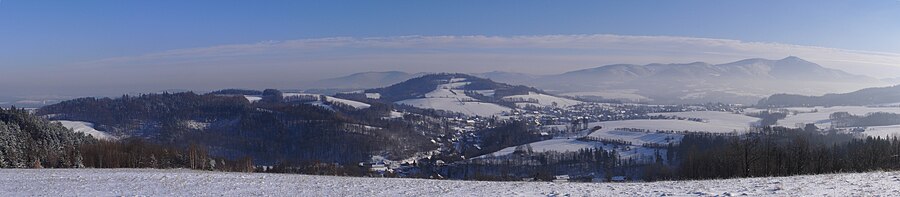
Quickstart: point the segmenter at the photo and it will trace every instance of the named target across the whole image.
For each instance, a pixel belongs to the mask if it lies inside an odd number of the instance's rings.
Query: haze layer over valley
[[[651,64],[645,65],[617,64],[550,75],[538,75],[509,72],[501,72],[473,73],[473,75],[511,84],[529,85],[552,93],[587,99],[665,104],[680,104],[712,102],[754,104],[761,98],[780,93],[807,95],[821,95],[829,93],[843,93],[865,88],[892,85],[891,81],[878,79],[868,76],[851,74],[840,70],[827,68],[800,58],[793,56],[778,60],[758,59],[749,59],[723,64],[712,64],[701,62],[678,64]],[[318,88],[363,89],[377,87],[422,75],[422,73],[411,74],[402,72],[365,72],[337,78],[308,83]]]

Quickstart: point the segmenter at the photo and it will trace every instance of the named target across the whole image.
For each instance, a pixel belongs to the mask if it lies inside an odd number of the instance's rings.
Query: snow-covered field
[[[585,149],[603,148],[605,150],[611,150],[615,149],[620,157],[634,159],[640,161],[650,161],[653,157],[655,153],[655,149],[642,147],[638,144],[631,146],[618,146],[611,144],[604,145],[603,143],[594,141],[580,141],[573,138],[556,138],[553,139],[536,142],[529,144],[534,152],[570,152]],[[515,151],[516,147],[507,147],[491,154],[479,156],[479,158],[488,158],[492,156],[498,157],[512,154]]]
[[[826,128],[830,126],[829,116],[833,113],[838,112],[847,112],[856,115],[864,115],[873,112],[883,112],[900,113],[900,108],[879,108],[856,106],[845,106],[841,107],[828,107],[800,108],[787,108],[787,110],[798,112],[796,115],[788,115],[785,119],[777,121],[779,126],[795,127],[801,124],[807,124],[811,123],[815,124],[821,128]]]
[[[659,115],[672,117],[691,118],[696,118],[703,119],[705,123],[712,125],[716,125],[730,128],[740,130],[745,130],[750,127],[756,125],[760,119],[758,118],[735,113],[714,111],[690,111],[688,112],[655,113],[648,114],[652,116]]]
[[[484,117],[488,117],[512,110],[509,108],[491,103],[477,102],[469,102],[453,98],[424,98],[422,99],[414,99],[399,101],[398,104],[403,104],[421,108],[445,110],[469,115],[475,115]]]
[[[881,126],[869,127],[862,133],[869,136],[887,138],[900,137],[900,125],[892,125],[890,126]]]
[[[365,93],[365,96],[370,99],[379,99],[381,98],[381,94],[379,93]]]
[[[604,139],[614,139],[626,141],[631,143],[634,145],[641,145],[647,143],[651,143],[664,144],[673,143],[678,144],[684,136],[680,134],[663,133],[647,132],[638,132],[615,130],[609,130],[607,131],[602,131],[594,132],[589,135],[592,137],[596,137]]]
[[[252,103],[262,100],[262,97],[257,95],[243,95],[245,99],[246,99],[250,102]]]
[[[631,120],[613,121],[590,123],[588,127],[601,126],[604,128],[594,133],[601,132],[606,132],[615,130],[619,128],[629,128],[644,129],[652,132],[657,130],[666,131],[684,131],[699,132],[722,133],[743,132],[749,130],[751,122],[738,122],[724,123],[712,121],[708,122],[700,122],[685,120],[663,119],[656,119],[652,120]]]
[[[0,169],[0,196],[455,196],[729,196],[736,195],[759,196],[894,196],[900,193],[900,172],[883,172],[783,177],[693,181],[680,181],[641,183],[562,183],[540,182],[494,182],[377,178],[338,177],[280,174],[207,172],[203,171],[138,169],[113,169],[109,170],[93,169]]]
[[[618,150],[620,156],[639,159],[646,157],[651,157],[655,154],[654,149],[642,147],[643,144],[652,143],[664,145],[671,143],[679,144],[684,135],[671,133],[659,133],[655,131],[680,131],[719,133],[744,132],[748,130],[760,120],[758,118],[726,112],[704,111],[697,111],[693,112],[658,113],[650,115],[659,115],[686,118],[698,118],[704,120],[700,122],[687,120],[665,119],[608,121],[590,123],[588,127],[592,129],[597,125],[603,128],[592,132],[588,130],[581,132],[591,137],[614,140],[620,140],[632,143],[629,150]],[[599,142],[588,142],[578,141],[573,138],[559,138],[531,143],[534,152],[545,152],[549,151],[564,152],[576,151],[586,148],[602,147],[609,150],[612,146],[604,146]],[[511,154],[516,147],[508,147],[492,154],[498,156]],[[564,125],[549,125],[544,128],[566,129]],[[626,131],[622,129],[642,129],[649,132]]]
[[[839,106],[835,107],[820,107],[798,108],[785,108],[788,110],[794,112],[799,112],[795,115],[789,115],[784,119],[778,121],[778,125],[788,127],[796,127],[799,125],[812,123],[817,125],[820,128],[827,128],[831,125],[829,116],[833,113],[838,112],[847,112],[854,115],[865,115],[869,113],[877,112],[900,113],[900,107],[875,107],[853,106]]]
[[[75,132],[87,134],[97,139],[110,140],[118,140],[118,138],[105,132],[94,129],[92,123],[79,121],[72,121],[60,120],[55,122],[59,122],[65,127],[71,129]]]
[[[564,108],[570,106],[576,105],[582,103],[579,101],[558,97],[550,95],[542,94],[531,92],[527,95],[522,95],[508,96],[503,99],[515,99],[534,100],[538,101],[538,105],[546,107],[557,107]]]

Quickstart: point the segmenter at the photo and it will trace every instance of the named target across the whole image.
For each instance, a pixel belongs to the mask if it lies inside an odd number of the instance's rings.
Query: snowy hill
[[[388,86],[414,78],[430,74],[422,72],[418,73],[410,73],[398,71],[385,71],[383,72],[365,72],[355,73],[344,76],[314,81],[306,83],[304,87],[311,88],[328,88],[351,89],[359,89],[376,88]],[[513,84],[519,84],[539,78],[539,75],[535,75],[520,73],[496,71],[481,73],[471,73],[470,75],[495,81]]]
[[[332,110],[334,108],[328,103],[335,103],[344,105],[352,107],[354,109],[365,109],[371,107],[371,105],[366,103],[352,100],[333,97],[319,94],[303,93],[297,93],[289,92],[287,93],[283,93],[283,99],[288,100],[294,99],[301,100],[297,98],[310,98],[308,102],[304,103],[321,107]],[[262,101],[264,96],[260,95],[241,95],[247,100],[252,103]],[[230,95],[224,95],[227,96],[232,96]]]
[[[445,110],[469,115],[484,116],[490,116],[499,114],[511,110],[510,108],[487,102],[482,102],[465,94],[465,87],[473,83],[466,78],[450,78],[444,83],[439,85],[432,91],[424,94],[424,98],[409,99],[395,102],[399,104],[411,105],[415,107]]]
[[[498,115],[516,108],[532,105],[542,107],[563,107],[578,104],[578,101],[553,96],[535,88],[505,84],[465,74],[432,74],[408,80],[404,82],[383,88],[366,90],[364,93],[367,98],[377,99],[387,102],[392,102],[420,108],[443,110],[474,116],[489,116]]]
[[[501,98],[507,96],[526,94],[529,92],[543,92],[534,88],[523,86],[512,85],[495,82],[491,80],[477,77],[471,75],[456,73],[444,73],[440,74],[431,74],[415,78],[383,88],[366,90],[365,93],[379,93],[380,99],[393,102],[404,100],[422,98],[426,98],[430,92],[432,96],[446,96],[450,90],[456,91],[448,94],[465,94],[465,91],[478,91],[483,93],[486,91],[494,91],[489,95],[484,96]],[[440,93],[435,91],[443,91],[443,95],[434,95]]]
[[[8,169],[0,171],[0,196],[55,196],[64,195],[87,196],[733,196],[737,195],[756,196],[892,196],[897,194],[900,184],[897,180],[900,176],[899,172],[881,172],[780,177],[774,177],[694,181],[672,181],[641,183],[577,183],[456,181],[386,178],[364,178],[252,173],[229,173],[182,170],[125,169]]]

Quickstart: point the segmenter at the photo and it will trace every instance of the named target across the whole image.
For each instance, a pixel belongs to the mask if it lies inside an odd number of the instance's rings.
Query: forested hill
[[[760,106],[783,107],[806,106],[853,106],[874,105],[894,103],[900,102],[900,86],[869,88],[860,90],[853,92],[841,94],[828,94],[821,96],[808,96],[788,94],[777,94],[763,99],[758,102]]]
[[[93,139],[82,134],[73,132],[56,123],[52,123],[42,118],[31,115],[25,110],[13,108],[9,109],[0,109],[0,168],[63,167],[78,167],[83,166],[82,159],[79,149],[83,144],[93,142]]]
[[[96,128],[120,137],[131,137],[145,139],[154,143],[177,147],[185,147],[195,144],[208,148],[213,156],[221,156],[233,159],[249,156],[261,164],[271,164],[277,162],[305,162],[310,161],[348,163],[367,161],[373,155],[380,155],[392,158],[403,158],[421,151],[434,150],[434,145],[427,136],[442,131],[438,123],[417,120],[417,125],[405,120],[379,117],[390,113],[392,107],[374,103],[370,108],[345,111],[338,107],[328,108],[302,103],[285,102],[278,90],[266,90],[261,101],[251,102],[242,95],[221,95],[213,94],[199,95],[191,92],[170,94],[152,94],[114,98],[85,98],[66,101],[39,109],[36,113],[58,120],[74,120],[94,123]]]
[[[367,90],[366,93],[376,93],[380,94],[383,101],[394,102],[410,99],[424,98],[426,94],[433,91],[443,84],[454,83],[460,80],[459,83],[465,83],[458,88],[465,91],[486,90],[491,90],[496,92],[490,97],[498,98],[502,98],[506,96],[519,95],[526,95],[530,92],[539,93],[543,93],[543,91],[530,87],[518,85],[512,85],[495,82],[491,80],[477,77],[471,75],[455,73],[445,73],[441,74],[431,74],[415,78],[396,84],[387,87]]]

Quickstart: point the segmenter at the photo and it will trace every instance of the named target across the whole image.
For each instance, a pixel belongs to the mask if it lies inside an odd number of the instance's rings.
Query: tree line
[[[82,133],[77,133],[64,127],[58,123],[51,122],[41,117],[35,116],[25,110],[12,107],[8,109],[0,109],[0,168],[153,168],[185,168],[207,170],[236,171],[253,172],[255,168],[250,157],[237,160],[228,160],[224,158],[210,156],[205,148],[195,145],[185,148],[172,147],[148,143],[138,138],[132,138],[120,141],[112,141],[98,140]]]
[[[811,127],[804,129],[791,129],[780,127],[767,127],[759,131],[737,136],[728,136],[699,134],[689,134],[684,137],[681,143],[675,150],[679,164],[673,167],[677,173],[665,179],[705,179],[751,177],[786,176],[812,174],[851,172],[865,172],[875,170],[900,170],[900,138],[889,138],[859,137],[854,134],[835,132],[823,132]]]

